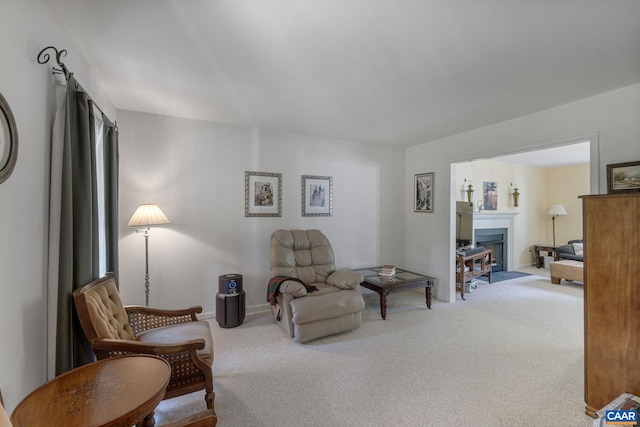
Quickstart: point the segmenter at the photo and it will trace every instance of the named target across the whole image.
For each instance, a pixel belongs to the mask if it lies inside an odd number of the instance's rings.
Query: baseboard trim
[[[266,303],[263,304],[253,305],[245,308],[245,314],[258,314],[270,311],[270,305]],[[209,312],[204,312],[198,315],[198,318],[203,320],[210,319],[215,319],[215,311],[207,311]]]

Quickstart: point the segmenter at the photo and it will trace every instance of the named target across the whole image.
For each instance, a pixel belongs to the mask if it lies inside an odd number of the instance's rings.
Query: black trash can
[[[245,293],[242,288],[242,275],[238,274],[227,274],[219,276],[219,289],[216,298],[216,319],[220,327],[225,328],[237,327],[242,324],[245,316]]]

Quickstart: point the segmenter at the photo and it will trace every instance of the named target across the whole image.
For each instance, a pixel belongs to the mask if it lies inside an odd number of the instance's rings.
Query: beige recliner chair
[[[271,266],[268,299],[271,304],[274,317],[281,328],[297,342],[305,342],[318,338],[355,329],[361,325],[361,313],[365,306],[359,287],[363,279],[362,274],[346,270],[336,271],[333,250],[330,243],[323,233],[318,230],[276,230],[271,237],[270,262]]]

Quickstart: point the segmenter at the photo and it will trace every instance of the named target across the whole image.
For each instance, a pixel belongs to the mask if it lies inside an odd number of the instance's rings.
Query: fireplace
[[[514,228],[514,219],[518,214],[517,212],[509,213],[487,213],[486,211],[481,213],[474,213],[473,218],[473,237],[472,242],[477,243],[478,239],[475,237],[482,234],[489,234],[484,230],[499,229],[504,234],[501,254],[502,258],[502,271],[513,271],[514,267],[514,262],[517,258],[514,254],[515,245],[514,244],[514,237],[515,233],[511,232]],[[494,251],[494,257],[496,257],[498,251]],[[492,231],[490,234],[494,234]]]
[[[507,238],[508,230],[505,228],[487,228],[485,229],[479,229],[475,230],[475,241],[476,247],[484,247],[493,251],[492,268],[492,272],[503,271],[507,271]]]

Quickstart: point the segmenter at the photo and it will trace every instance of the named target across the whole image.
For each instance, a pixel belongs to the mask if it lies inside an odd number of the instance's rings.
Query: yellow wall
[[[560,216],[555,220],[556,238],[556,244],[561,245],[572,239],[582,239],[582,203],[578,196],[589,194],[589,163],[580,165],[552,168],[546,169],[546,205],[549,207],[555,204],[563,204],[568,215]],[[549,220],[546,237],[547,242],[553,242],[552,231],[552,224]]]
[[[496,182],[498,190],[497,210],[486,212],[505,213],[518,213],[514,220],[514,268],[532,265],[532,245],[539,243],[552,243],[552,221],[547,212],[552,204],[563,204],[569,214],[556,219],[556,243],[561,244],[571,239],[578,239],[582,237],[582,226],[581,203],[577,196],[589,193],[589,164],[552,168],[543,168],[506,163],[489,160],[480,160],[456,165],[456,176],[457,200],[466,201],[467,196],[462,187],[466,187],[465,180],[470,180],[475,190],[473,195],[474,205],[477,212],[477,203],[482,197],[483,182]],[[520,193],[519,206],[514,208],[512,195],[513,189],[512,184],[517,184]]]

